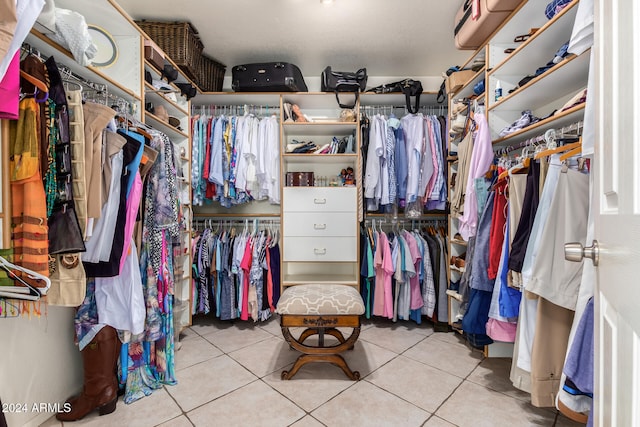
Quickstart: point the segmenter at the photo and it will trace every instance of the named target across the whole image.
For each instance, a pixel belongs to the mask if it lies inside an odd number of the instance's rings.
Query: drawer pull
[[[318,230],[322,230],[326,229],[326,224],[314,224],[314,229]]]
[[[327,251],[326,248],[314,248],[314,253],[317,255],[322,255],[326,254]]]
[[[326,198],[314,198],[314,203],[317,204],[326,204]]]

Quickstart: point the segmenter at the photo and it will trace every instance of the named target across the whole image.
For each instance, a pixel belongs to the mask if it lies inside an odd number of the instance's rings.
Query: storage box
[[[314,172],[288,172],[286,175],[286,186],[301,186],[303,187],[314,186]]]
[[[226,66],[202,54],[201,58],[198,76],[196,83],[203,92],[218,92],[222,91],[224,75],[226,70]]]
[[[145,38],[144,43],[144,58],[152,64],[157,70],[162,71],[164,66],[165,59],[164,54],[157,44],[150,40]]]
[[[135,22],[164,52],[177,65],[185,72],[190,79],[195,80],[198,74],[203,47],[195,29],[189,22],[162,22],[141,20]]]
[[[445,83],[447,93],[450,94],[455,92],[464,86],[476,73],[475,71],[471,70],[460,70],[462,71],[455,72],[446,78]]]

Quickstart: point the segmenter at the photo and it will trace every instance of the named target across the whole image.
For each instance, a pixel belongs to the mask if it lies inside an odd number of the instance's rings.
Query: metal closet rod
[[[545,136],[547,132],[525,140],[519,143],[502,148],[496,151],[496,155],[505,155],[512,151],[518,150],[527,146],[536,145],[540,142],[545,141]],[[580,136],[584,124],[583,121],[578,121],[566,126],[562,127],[559,129],[550,129],[556,132],[556,137],[562,138],[568,136]],[[575,134],[568,135],[572,132],[575,132]]]
[[[403,227],[407,224],[411,224],[411,229],[424,225],[430,225],[438,227],[442,226],[445,227],[447,226],[447,221],[445,218],[441,219],[437,219],[433,218],[429,219],[419,219],[415,218],[395,219],[388,221],[384,218],[367,218],[365,221],[365,225],[369,225],[375,228],[384,228],[391,227],[393,230],[396,227]]]
[[[56,64],[63,80],[72,83],[80,85],[83,90],[94,91],[103,96],[116,102],[120,107],[123,102],[127,108],[133,105],[130,101],[119,96],[109,93],[109,89],[107,84],[94,82],[76,74],[66,65],[56,60]],[[21,45],[21,52],[28,54],[36,55],[41,60],[46,61],[48,57],[26,42]]]
[[[203,105],[192,105],[192,111],[194,112],[198,111],[203,114],[215,115],[221,113],[225,114],[228,112],[231,114],[235,114],[249,112],[256,113],[258,109],[260,114],[271,114],[275,113],[278,115],[280,111],[280,106],[268,105],[240,104],[219,105],[215,104]]]
[[[213,217],[209,218],[196,218],[193,223],[193,227],[196,231],[202,226],[205,228],[210,228],[215,225],[223,227],[226,226],[232,226],[241,225],[247,228],[250,226],[255,230],[262,228],[280,227],[280,218],[275,218],[267,217],[267,219],[259,219],[258,217],[250,218],[239,218],[233,219],[218,217]]]
[[[390,109],[402,109],[408,112],[407,105],[360,105],[361,111],[367,112],[372,110],[374,111],[379,110],[386,111]],[[443,114],[447,111],[448,107],[443,105],[421,105],[419,110],[426,110],[435,114],[436,110],[439,114]]]
[[[250,214],[243,214],[231,215],[227,214],[207,213],[193,213],[193,218],[209,219],[222,220],[226,219],[229,220],[235,219],[242,220],[250,218],[265,219],[269,219],[271,220],[280,218],[280,214]]]

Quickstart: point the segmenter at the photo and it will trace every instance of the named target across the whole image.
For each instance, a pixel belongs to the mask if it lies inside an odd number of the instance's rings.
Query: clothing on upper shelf
[[[208,314],[212,312],[222,320],[237,319],[260,321],[268,320],[275,309],[280,295],[280,253],[277,237],[268,232],[262,231],[252,234],[245,230],[236,236],[235,230],[216,232],[207,228],[193,239],[193,277],[192,314]]]
[[[259,118],[251,113],[240,116],[220,115],[216,117],[205,115],[196,115],[191,118],[192,136],[191,170],[193,197],[193,204],[197,206],[216,201],[226,208],[256,200],[267,200],[273,204],[280,204],[280,139],[278,119],[275,115]]]
[[[400,119],[392,115],[388,117],[378,114],[365,119],[367,124],[362,128],[363,139],[364,191],[368,211],[390,211],[391,205],[403,208],[412,203],[419,203],[421,208],[425,207],[430,210],[443,210],[446,200],[445,139],[446,127],[443,120],[436,116],[425,115],[419,113],[406,115]]]
[[[361,293],[365,306],[365,316],[369,319],[371,315],[380,316],[394,320],[413,320],[419,324],[423,314],[439,322],[447,322],[446,269],[446,246],[442,236],[432,227],[425,230],[386,232],[369,228],[361,230]]]

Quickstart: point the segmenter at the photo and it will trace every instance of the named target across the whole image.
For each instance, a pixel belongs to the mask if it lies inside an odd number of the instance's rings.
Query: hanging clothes
[[[431,234],[431,230],[399,230],[389,233],[377,230],[363,229],[361,239],[363,258],[361,268],[361,292],[365,306],[365,314],[384,317],[394,321],[403,320],[413,320],[420,325],[423,314],[438,322],[447,322],[446,272],[444,240],[437,233]]]
[[[278,118],[274,115],[261,118],[249,113],[242,116],[229,116],[222,114],[218,116],[196,115],[192,117],[192,154],[191,172],[193,196],[193,204],[197,206],[214,201],[227,208],[255,200],[266,200],[273,204],[280,204],[280,138]]]
[[[262,231],[252,236],[246,231],[238,236],[227,230],[215,232],[208,227],[194,236],[193,275],[194,294],[192,315],[213,313],[222,320],[231,320],[239,317],[243,320],[266,321],[275,310],[280,293],[279,246],[270,232]]]
[[[368,118],[362,129],[366,154],[363,150],[364,174],[364,195],[368,212],[390,212],[396,206],[404,209],[408,204],[422,212],[423,209],[443,209],[446,198],[444,151],[442,147],[442,136],[441,123],[437,116],[419,114],[407,114],[399,120],[392,114],[388,117],[378,114]]]
[[[464,195],[464,207],[462,216],[459,219],[459,231],[463,239],[466,240],[475,235],[477,230],[477,224],[479,217],[482,213],[478,211],[478,204],[476,194],[475,180],[482,177],[487,173],[493,161],[494,155],[492,147],[490,129],[485,115],[480,113],[475,113],[474,118],[476,126],[473,137],[473,147],[466,184],[460,181],[459,185],[466,185],[466,189]]]

